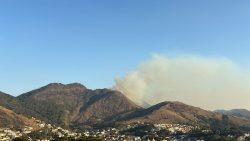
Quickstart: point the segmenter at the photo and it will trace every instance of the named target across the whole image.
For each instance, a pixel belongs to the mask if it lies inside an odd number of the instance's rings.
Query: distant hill
[[[10,110],[0,106],[0,127],[2,127],[7,128],[5,127],[19,129],[25,126],[34,127],[32,128],[37,128],[36,122],[32,119],[27,118],[22,115],[17,114]]]
[[[180,124],[188,124],[204,126],[213,127],[219,127],[240,126],[244,126],[249,127],[250,125],[250,121],[248,120],[237,117],[224,115],[223,114],[205,110],[178,102],[171,102],[167,101],[169,102],[163,102],[155,105],[149,108],[136,111],[121,117],[119,120],[120,122],[131,123],[139,122],[152,123],[159,123]]]
[[[214,112],[218,112],[223,114],[232,116],[236,116],[248,119],[250,119],[250,111],[249,111],[245,109],[234,109],[230,110],[217,110]]]
[[[32,115],[40,118],[49,122],[68,127],[69,126],[73,127],[78,126],[89,126],[100,123],[107,119],[114,117],[119,114],[127,112],[133,110],[140,108],[122,94],[120,92],[107,89],[91,90],[82,85],[77,83],[71,84],[66,85],[58,83],[53,83],[36,90],[23,94],[17,97],[21,102],[25,108],[35,112]]]

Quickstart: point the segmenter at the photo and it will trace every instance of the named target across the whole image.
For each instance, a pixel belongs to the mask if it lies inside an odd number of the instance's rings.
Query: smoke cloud
[[[122,92],[133,101],[141,105],[145,102],[152,104],[164,101],[179,101],[210,110],[220,109],[243,108],[250,109],[250,72],[242,68],[232,61],[224,57],[214,58],[209,58],[197,56],[187,56],[167,57],[156,53],[152,58],[142,63],[134,70],[130,72],[125,76],[116,78],[116,83],[114,88]]]

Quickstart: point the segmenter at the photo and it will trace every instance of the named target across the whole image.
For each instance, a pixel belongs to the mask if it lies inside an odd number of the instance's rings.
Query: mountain
[[[168,102],[163,102],[146,109],[142,109],[132,113],[124,115],[120,117],[119,122],[128,124],[129,123],[143,122],[148,123],[154,123],[152,124],[159,123],[179,124],[183,123],[184,124],[188,124],[204,126],[211,127],[220,127],[239,126],[243,126],[250,127],[250,120],[243,119],[238,117],[224,115],[220,113],[204,110],[200,108],[184,104],[185,103],[178,102],[174,102],[166,101]]]
[[[214,111],[217,112],[227,115],[240,117],[248,119],[250,119],[250,111],[249,111],[245,109],[233,109],[231,110],[218,110]]]
[[[105,121],[111,119],[117,115],[138,109],[139,107],[127,98],[121,93],[117,91],[107,89],[103,89],[91,90],[80,84],[76,83],[66,85],[58,83],[53,83],[48,85],[21,95],[16,98],[20,101],[25,109],[35,112],[31,113],[25,113],[37,117],[48,122],[67,127],[86,126],[91,126]]]
[[[15,122],[15,119],[20,119],[19,116],[23,115],[28,118],[35,117],[49,123],[73,129],[78,128],[82,128],[95,127],[105,125],[127,124],[139,122],[153,123],[168,123],[176,124],[180,123],[192,125],[207,126],[215,128],[225,127],[226,128],[234,126],[246,127],[250,127],[250,119],[247,119],[248,112],[244,110],[236,110],[240,112],[233,112],[234,114],[214,112],[205,110],[179,102],[174,102],[166,101],[152,106],[148,105],[146,109],[138,106],[130,100],[124,95],[118,91],[107,89],[101,89],[91,90],[78,83],[67,84],[55,83],[50,84],[35,90],[28,92],[16,97],[0,92],[0,104],[2,111],[0,114],[2,121],[7,120],[9,124],[18,123],[22,124],[22,122],[17,121]]]
[[[31,119],[28,118],[23,116],[23,115],[16,114],[16,113],[10,110],[0,106],[0,127],[2,127],[7,128],[5,127],[19,129],[25,126],[34,127],[32,128],[37,128],[37,126],[35,120]]]

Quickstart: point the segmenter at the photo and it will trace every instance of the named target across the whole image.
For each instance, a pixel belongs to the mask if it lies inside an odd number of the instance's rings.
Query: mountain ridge
[[[77,129],[92,128],[90,127],[112,124],[112,125],[119,124],[125,124],[139,122],[151,123],[188,124],[198,125],[212,127],[224,127],[239,126],[250,127],[250,119],[243,118],[232,115],[228,115],[216,112],[206,110],[176,101],[166,101],[144,108],[137,105],[122,93],[118,91],[104,88],[105,89],[100,89],[92,90],[79,83],[66,84],[58,83],[51,83],[47,85],[20,95],[16,97],[0,92],[0,105],[8,109],[13,110],[13,112],[29,117],[35,117],[49,123],[72,129]]]
[[[165,101],[152,106],[149,108],[140,110],[140,111],[130,113],[130,114],[125,116],[118,120],[122,121],[120,122],[131,123],[135,123],[139,121],[142,122],[156,124],[168,123],[169,124],[191,124],[196,125],[209,126],[209,127],[221,125],[222,126],[242,126],[249,127],[250,125],[250,121],[248,120],[243,119],[239,117],[229,116],[214,112],[205,110],[198,107],[191,106],[183,103],[181,102],[173,101],[175,102],[169,101]]]
[[[215,110],[215,112],[217,112],[227,115],[235,116],[243,118],[250,119],[250,111],[246,109],[233,109],[229,110]]]
[[[90,126],[99,122],[102,122],[104,119],[109,118],[118,114],[129,111],[133,109],[140,108],[130,100],[123,94],[117,91],[106,89],[100,89],[92,90],[88,89],[84,86],[78,83],[64,85],[59,83],[53,83],[40,88],[23,94],[17,97],[18,100],[21,101],[26,109],[30,109],[32,111],[36,111],[36,115],[31,116],[37,116],[42,119],[59,125],[66,126],[73,126],[77,124],[85,125]]]

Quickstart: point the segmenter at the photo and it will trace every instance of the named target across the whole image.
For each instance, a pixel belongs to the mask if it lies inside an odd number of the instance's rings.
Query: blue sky
[[[10,1],[6,0],[0,1],[0,91],[15,95],[34,89],[52,82],[60,82],[64,83],[79,82],[90,88],[95,88],[112,87],[115,76],[122,76],[150,57],[152,53],[169,54],[194,54],[204,56],[225,56],[244,66],[249,65],[250,41],[250,1],[246,0],[209,0],[205,1],[197,0],[160,0],[156,1],[142,0],[128,0],[124,1],[116,0],[109,0],[105,1],[99,0],[76,0],[72,1],[68,0],[22,0],[14,0]]]

